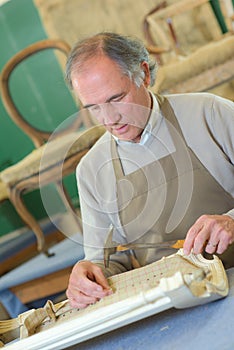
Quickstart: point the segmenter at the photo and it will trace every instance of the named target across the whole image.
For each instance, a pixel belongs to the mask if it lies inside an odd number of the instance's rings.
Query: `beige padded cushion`
[[[221,64],[228,60],[234,60],[234,36],[230,36],[221,40],[213,42],[202,47],[193,53],[186,57],[181,57],[181,60],[159,67],[155,85],[153,86],[152,90],[158,92],[165,91],[174,85],[197,76],[199,74],[205,71]],[[233,72],[230,72],[231,75]]]
[[[68,158],[78,153],[91,148],[94,144],[105,132],[105,128],[101,125],[97,125],[83,132],[75,132],[67,134],[52,141],[36,149],[22,160],[16,164],[6,169],[0,173],[0,179],[5,183],[13,185],[18,182],[33,175],[37,174],[42,171],[59,163],[64,161],[65,158]]]

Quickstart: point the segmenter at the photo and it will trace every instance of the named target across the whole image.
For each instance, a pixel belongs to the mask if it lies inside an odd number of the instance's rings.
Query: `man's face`
[[[143,67],[146,72],[145,78],[139,88],[130,78],[123,74],[117,64],[106,56],[99,56],[90,60],[87,64],[88,68],[80,72],[72,71],[72,81],[75,93],[79,98],[84,107],[89,109],[91,113],[98,121],[106,127],[106,129],[119,139],[124,140],[139,142],[141,134],[146,124],[150,114],[151,100],[147,87],[149,78],[148,66],[145,62]]]

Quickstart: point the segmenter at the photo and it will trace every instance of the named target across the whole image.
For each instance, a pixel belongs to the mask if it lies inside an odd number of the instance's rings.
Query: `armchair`
[[[148,25],[144,25],[148,33],[145,37],[148,44],[153,48],[158,46],[162,49],[159,55],[159,67],[156,82],[152,91],[163,93],[177,93],[186,92],[207,91],[226,82],[231,81],[234,77],[234,39],[233,4],[232,0],[209,1],[207,0],[182,0],[175,2],[168,6],[164,3],[146,16],[145,21]],[[216,5],[216,9],[219,13],[219,19],[215,14],[210,5]],[[150,37],[150,41],[146,38]]]

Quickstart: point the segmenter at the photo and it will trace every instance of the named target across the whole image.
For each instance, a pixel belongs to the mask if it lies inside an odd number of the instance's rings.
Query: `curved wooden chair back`
[[[18,65],[29,57],[41,51],[49,49],[54,49],[58,50],[62,52],[67,56],[70,51],[70,46],[65,42],[61,40],[57,39],[45,39],[32,44],[19,52],[12,57],[6,64],[3,69],[1,73],[1,78],[0,82],[2,99],[4,105],[9,115],[12,119],[32,140],[34,144],[37,148],[44,144],[48,140],[51,135],[51,132],[44,131],[32,125],[21,113],[15,104],[10,88],[10,79],[13,72]],[[70,130],[65,130],[60,132],[57,136],[62,136],[60,135],[67,132]]]

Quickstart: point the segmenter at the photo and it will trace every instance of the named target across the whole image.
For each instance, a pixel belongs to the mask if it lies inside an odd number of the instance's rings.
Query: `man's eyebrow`
[[[117,98],[122,96],[123,95],[125,94],[122,92],[121,93],[114,95],[107,99],[104,103],[108,103]],[[98,104],[86,104],[88,105],[84,105],[83,108],[86,109],[90,107],[92,107]]]
[[[95,104],[86,104],[88,105],[84,105],[83,108],[86,109],[90,107],[95,106]]]
[[[107,103],[111,101],[124,95],[126,93],[122,92],[120,93],[119,93],[110,97],[110,98],[106,100],[106,104]]]

